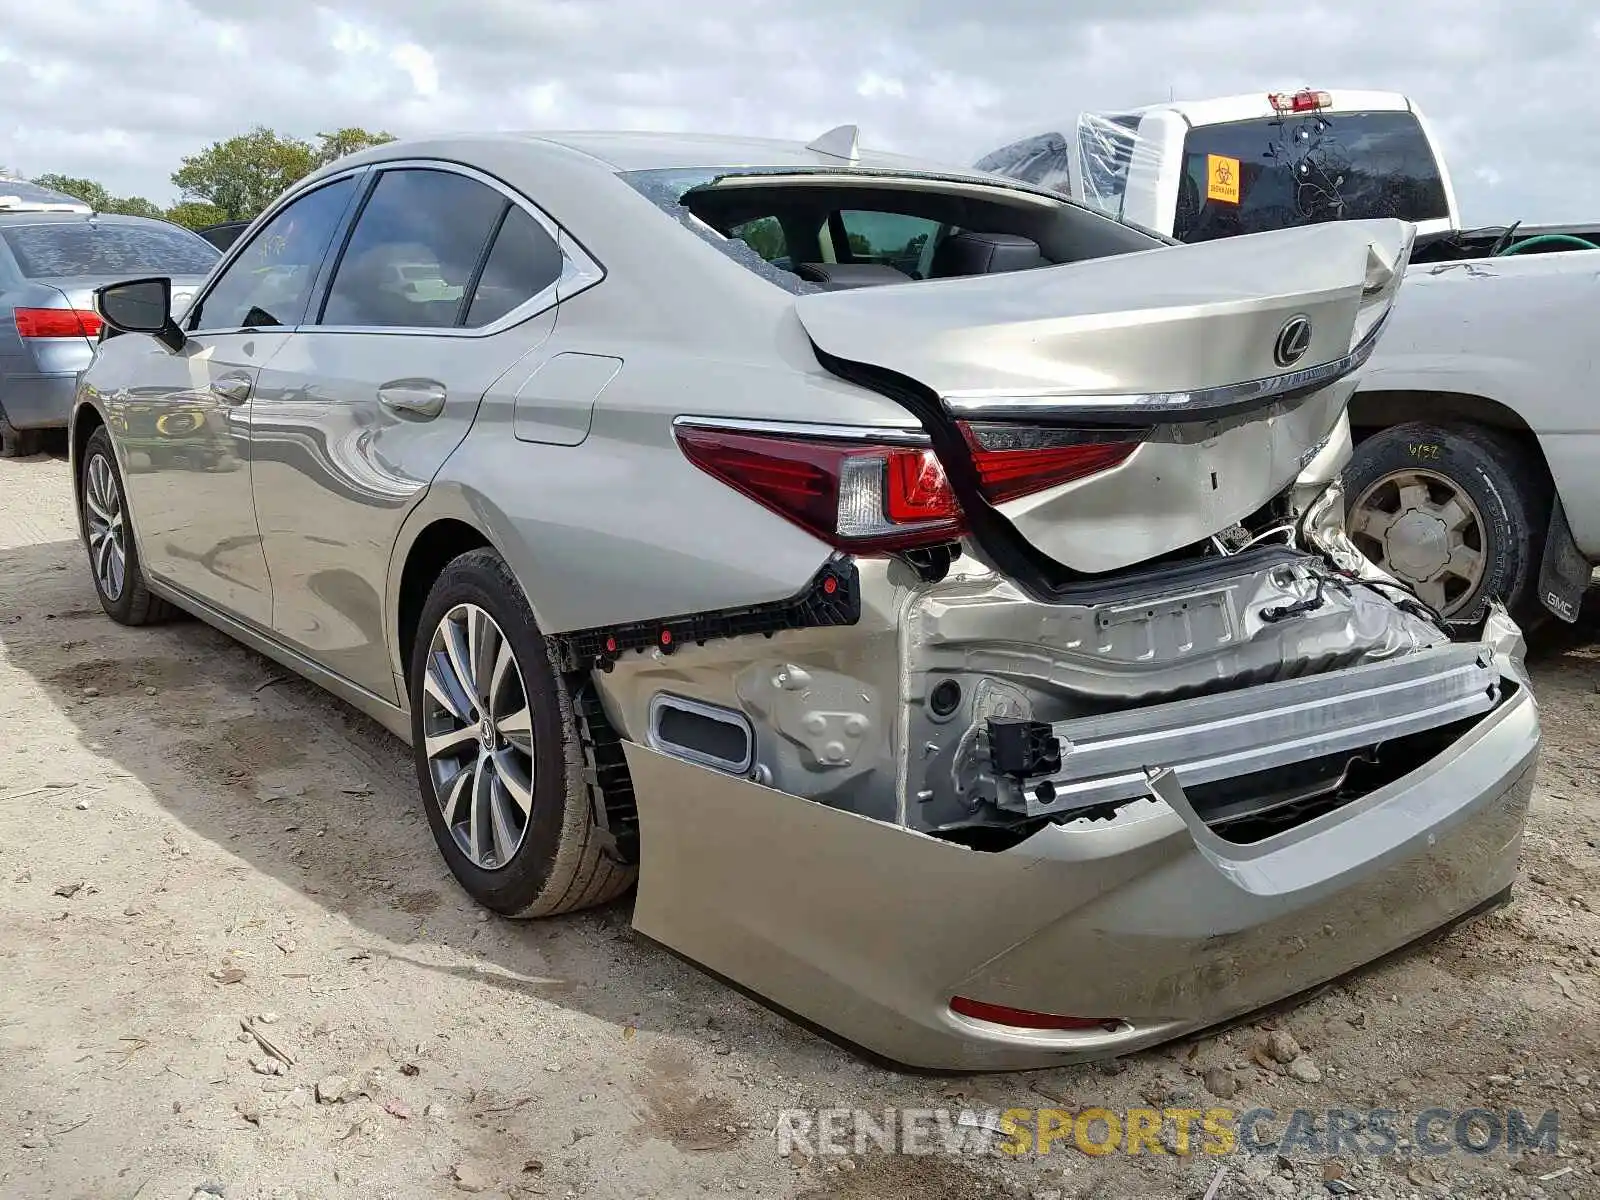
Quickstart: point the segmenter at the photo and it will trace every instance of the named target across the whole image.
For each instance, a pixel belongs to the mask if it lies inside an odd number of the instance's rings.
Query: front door
[[[249,474],[248,417],[251,393],[261,365],[283,346],[286,332],[252,331],[192,334],[182,351],[174,353],[152,338],[146,339],[149,364],[140,370],[141,387],[107,398],[109,418],[120,433],[121,466],[131,505],[137,514],[141,559],[150,574],[237,617],[265,626],[270,616],[270,592],[264,555],[255,522]]]
[[[273,628],[278,638],[340,676],[384,699],[397,700],[385,632],[385,588],[392,552],[404,520],[472,425],[485,392],[507,369],[541,347],[555,326],[555,286],[563,262],[555,239],[527,208],[490,182],[454,168],[406,165],[379,169],[327,284],[301,330],[261,376],[251,420],[256,510],[274,586]]]
[[[271,622],[271,586],[254,508],[250,443],[254,393],[263,367],[285,348],[303,314],[318,270],[356,192],[356,178],[347,176],[306,194],[278,212],[218,274],[183,320],[188,344],[175,354],[151,338],[149,383],[111,415],[121,423],[126,485],[139,521],[144,566],[155,576],[230,614],[267,629]]]

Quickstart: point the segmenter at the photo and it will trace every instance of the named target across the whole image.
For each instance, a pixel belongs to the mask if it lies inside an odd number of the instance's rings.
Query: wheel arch
[[[68,459],[75,518],[80,540],[87,540],[83,511],[82,478],[83,462],[89,440],[97,429],[110,427],[105,415],[94,403],[85,401],[75,406],[69,422],[68,439]],[[113,452],[117,449],[113,438]]]
[[[1377,389],[1358,391],[1351,399],[1348,410],[1353,439],[1358,443],[1382,429],[1414,421],[1469,424],[1492,428],[1527,438],[1531,444],[1537,445],[1537,435],[1525,419],[1512,408],[1490,397],[1461,392],[1414,389]]]
[[[1357,448],[1375,433],[1409,422],[1424,422],[1441,425],[1467,425],[1491,430],[1503,439],[1512,442],[1527,455],[1549,486],[1559,494],[1560,484],[1538,434],[1522,415],[1501,401],[1475,393],[1419,389],[1376,389],[1359,391],[1353,396],[1347,409],[1353,445]]]
[[[432,488],[403,525],[391,557],[386,588],[386,620],[392,670],[403,700],[408,697],[411,649],[429,588],[449,561],[468,551],[484,548],[494,549],[507,563],[542,629],[539,599],[531,587],[526,565],[512,548],[518,545],[503,514],[483,494],[455,484]]]

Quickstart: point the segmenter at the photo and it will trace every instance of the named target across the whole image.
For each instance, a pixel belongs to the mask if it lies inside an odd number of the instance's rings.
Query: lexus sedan
[[[636,929],[838,1036],[906,1065],[988,1069],[1062,1063],[1121,1053],[1244,1014],[1338,975],[1504,897],[1514,875],[1540,736],[1517,629],[1498,608],[1456,642],[1435,613],[1363,559],[1341,532],[1346,400],[1383,327],[1412,244],[1409,225],[1361,221],[1178,247],[1030,185],[860,150],[848,126],[806,144],[671,135],[500,134],[384,144],[307,177],[252,225],[181,314],[159,276],[100,289],[107,335],[79,388],[70,445],[90,574],[110,617],[136,626],[185,610],[367,711],[409,742],[434,839],[463,888],[497,914],[535,918],[598,904],[637,884]],[[132,453],[121,430],[132,408],[169,427],[171,454]]]
[[[200,237],[177,225],[149,218],[99,214],[71,197],[16,180],[0,179],[0,455],[33,453],[41,430],[64,429],[72,412],[77,376],[91,361],[101,321],[92,303],[94,288],[109,281],[158,274],[173,278],[174,302],[181,305],[217,261],[217,251]]]

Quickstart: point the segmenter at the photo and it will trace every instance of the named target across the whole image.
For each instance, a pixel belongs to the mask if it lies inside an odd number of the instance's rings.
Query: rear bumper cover
[[[645,845],[634,924],[644,934],[855,1044],[896,1062],[923,1068],[990,1070],[1058,1065],[1126,1052],[1237,1017],[1343,974],[1447,924],[1508,888],[1514,876],[1539,747],[1538,711],[1518,665],[1498,655],[1512,693],[1449,749],[1400,779],[1334,812],[1247,847],[1214,836],[1181,799],[1135,801],[1109,819],[1049,824],[1008,851],[987,854],[801,798],[625,743]],[[1119,1019],[1110,1031],[1023,1031],[957,1016],[947,1007],[953,995],[1040,1012]]]
[[[76,372],[43,374],[13,374],[0,381],[0,408],[11,425],[19,429],[66,428],[71,415],[78,376]]]

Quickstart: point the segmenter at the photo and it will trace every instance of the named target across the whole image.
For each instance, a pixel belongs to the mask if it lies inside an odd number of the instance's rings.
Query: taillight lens
[[[836,547],[860,553],[888,552],[953,540],[963,532],[963,516],[936,456],[924,448],[686,425],[677,428],[677,437],[686,456],[699,468]]]
[[[1086,441],[1081,431],[1030,426],[962,422],[961,427],[968,444],[986,500],[998,504],[1093,475],[1121,464],[1139,445],[1137,438]]]
[[[19,307],[14,310],[14,319],[19,336],[26,339],[85,337],[92,339],[98,336],[102,322],[99,314],[91,310]]]
[[[776,432],[716,428],[688,423],[678,426],[676,435],[687,457],[701,469],[837,547],[859,553],[890,552],[953,540],[965,531],[965,518],[940,461],[932,449]],[[1083,432],[1028,426],[962,422],[961,427],[986,501],[998,504],[1108,470],[1124,461],[1138,445],[1138,439],[1085,441]]]
[[[1280,113],[1289,112],[1299,113],[1315,111],[1331,107],[1333,102],[1330,92],[1319,90],[1303,89],[1294,93],[1268,93],[1268,100],[1272,107]]]

